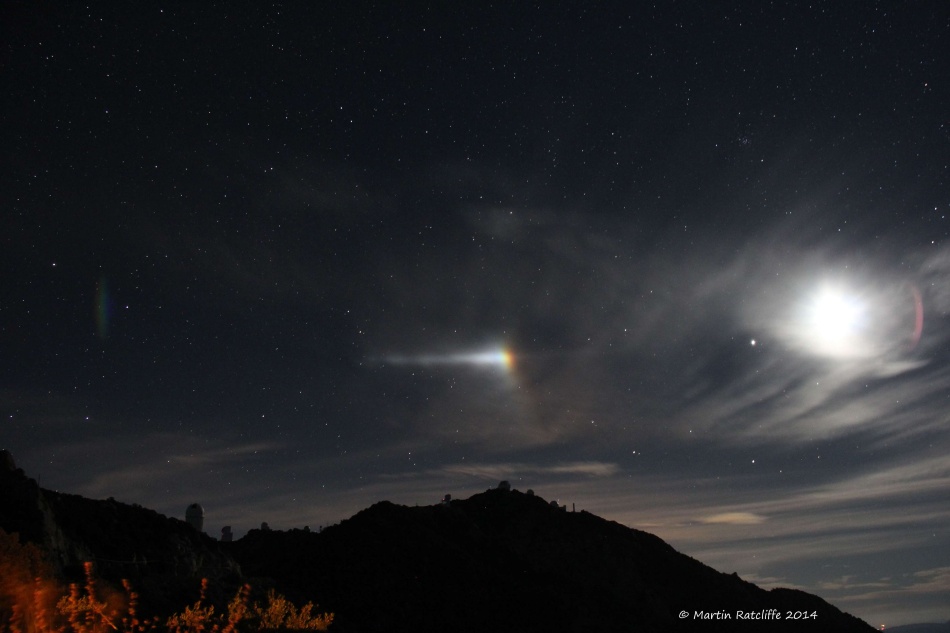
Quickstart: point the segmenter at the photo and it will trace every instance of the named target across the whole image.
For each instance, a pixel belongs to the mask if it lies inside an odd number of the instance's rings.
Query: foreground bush
[[[225,633],[252,631],[305,630],[326,631],[334,618],[332,613],[313,614],[314,606],[310,601],[298,610],[295,605],[273,590],[268,591],[266,604],[253,603],[249,602],[250,586],[245,584],[228,605],[226,613],[216,615],[214,606],[205,604],[205,594],[207,587],[207,580],[202,580],[202,598],[181,613],[171,616],[167,623],[167,630],[174,633],[196,633],[206,631]]]
[[[327,630],[333,620],[333,613],[313,613],[316,607],[311,601],[299,609],[292,603],[272,590],[268,592],[264,604],[250,601],[250,585],[244,585],[220,614],[206,599],[207,580],[202,580],[200,599],[163,623],[157,619],[141,620],[138,613],[138,596],[128,581],[123,581],[124,593],[100,588],[94,575],[92,563],[85,563],[85,585],[72,584],[67,591],[53,579],[53,575],[40,550],[31,544],[20,544],[16,534],[9,535],[0,529],[0,633],[159,633],[165,631],[172,633],[249,633],[257,631]]]

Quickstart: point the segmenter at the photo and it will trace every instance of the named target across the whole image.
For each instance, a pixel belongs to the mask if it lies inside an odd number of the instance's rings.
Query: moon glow
[[[796,309],[789,314],[784,333],[804,351],[817,356],[840,360],[880,359],[889,354],[897,354],[917,348],[922,334],[924,313],[921,293],[915,285],[909,286],[913,301],[908,303],[907,286],[881,283],[853,286],[831,283],[825,283],[806,295]]]
[[[825,285],[817,290],[802,306],[792,332],[806,350],[816,355],[840,359],[865,357],[873,354],[874,342],[869,339],[868,324],[870,308],[864,298],[844,288],[832,285]]]
[[[838,342],[844,338],[854,336],[860,328],[865,308],[858,300],[832,288],[825,288],[819,294],[812,305],[810,316],[811,324],[816,336],[829,342]]]

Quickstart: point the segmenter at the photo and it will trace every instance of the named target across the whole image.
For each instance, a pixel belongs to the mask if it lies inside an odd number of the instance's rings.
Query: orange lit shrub
[[[311,601],[298,610],[294,604],[272,590],[268,591],[266,604],[250,603],[249,598],[251,588],[248,584],[242,587],[228,605],[226,614],[216,615],[213,605],[203,605],[208,582],[203,579],[201,599],[181,612],[168,619],[167,630],[173,633],[241,633],[255,631],[293,631],[298,630],[327,631],[334,618],[332,613],[312,614],[315,607]]]
[[[53,612],[53,606],[63,590],[52,580],[53,574],[40,549],[33,545],[20,543],[18,534],[8,534],[0,529],[0,631],[11,631],[11,633],[41,633],[49,630],[48,616]]]
[[[99,590],[91,563],[85,563],[85,585],[81,590],[78,584],[72,584],[67,592],[54,580],[54,576],[40,549],[30,544],[20,544],[17,534],[9,535],[0,529],[0,633],[161,633],[249,633],[255,631],[327,630],[333,620],[333,613],[313,614],[315,607],[311,601],[299,609],[285,598],[271,590],[264,605],[250,602],[250,586],[244,585],[228,605],[226,612],[217,614],[213,605],[206,603],[207,580],[203,578],[200,599],[162,624],[156,619],[140,621],[138,614],[138,597],[128,581],[123,581],[124,593]]]

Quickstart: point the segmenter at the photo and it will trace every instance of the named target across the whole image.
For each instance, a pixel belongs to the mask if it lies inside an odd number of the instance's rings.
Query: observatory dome
[[[203,530],[204,509],[199,503],[192,503],[187,507],[185,515],[187,522],[200,532]]]

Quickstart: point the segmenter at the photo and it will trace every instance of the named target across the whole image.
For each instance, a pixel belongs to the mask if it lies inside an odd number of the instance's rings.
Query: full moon
[[[800,327],[802,336],[812,351],[821,355],[837,357],[852,357],[864,355],[870,351],[864,338],[867,315],[867,307],[859,297],[843,289],[826,285],[817,292],[806,306],[804,317]]]
[[[883,276],[879,279],[840,281],[827,280],[818,282],[803,280],[797,290],[797,300],[777,305],[775,331],[794,349],[808,355],[846,362],[893,359],[916,348],[922,336],[924,315],[923,298],[918,288],[911,283],[890,280]]]
[[[835,340],[854,335],[859,329],[864,310],[862,305],[856,299],[836,290],[829,288],[824,288],[816,297],[812,306],[810,318],[812,326],[819,337]]]

